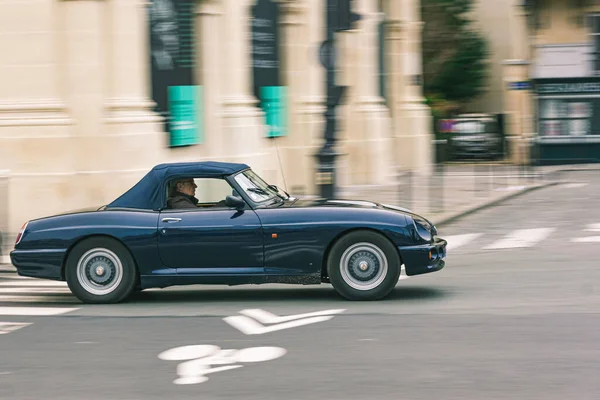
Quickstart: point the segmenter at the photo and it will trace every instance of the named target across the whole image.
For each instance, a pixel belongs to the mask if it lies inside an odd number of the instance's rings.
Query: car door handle
[[[181,218],[164,218],[163,217],[162,222],[172,223],[181,221]]]

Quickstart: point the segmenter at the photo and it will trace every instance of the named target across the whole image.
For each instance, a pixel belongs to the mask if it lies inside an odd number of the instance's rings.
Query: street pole
[[[336,108],[339,104],[345,91],[346,87],[336,85],[335,76],[337,65],[337,53],[335,49],[335,32],[351,29],[351,24],[361,17],[351,12],[351,0],[326,0],[326,40],[321,44],[319,57],[322,65],[326,68],[326,101],[324,143],[321,149],[316,155],[318,162],[316,183],[319,188],[320,196],[327,199],[335,198],[336,192],[336,174],[335,167],[336,157],[340,154],[335,149],[337,125],[336,116]]]

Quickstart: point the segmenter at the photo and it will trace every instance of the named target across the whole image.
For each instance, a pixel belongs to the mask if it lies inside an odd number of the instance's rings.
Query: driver
[[[198,199],[194,197],[197,186],[192,178],[184,178],[176,181],[171,190],[167,204],[170,209],[189,208],[196,208],[199,201]]]

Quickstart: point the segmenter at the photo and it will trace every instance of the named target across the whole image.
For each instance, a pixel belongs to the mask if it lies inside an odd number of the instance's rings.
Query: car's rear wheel
[[[76,245],[72,250],[67,260],[65,274],[68,285],[73,294],[84,303],[117,303],[126,299],[133,291],[136,285],[137,277],[137,272],[134,261],[127,249],[120,243],[113,239],[101,237],[87,239]]]
[[[377,233],[369,231],[354,231],[344,236],[334,244],[329,255],[327,263],[327,269],[330,281],[337,292],[344,297],[350,300],[378,300],[388,296],[397,284],[401,269],[401,262],[397,252],[392,244],[384,237]]]

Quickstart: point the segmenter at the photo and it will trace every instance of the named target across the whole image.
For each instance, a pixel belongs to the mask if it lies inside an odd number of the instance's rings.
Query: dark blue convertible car
[[[298,199],[265,182],[248,165],[214,162],[159,164],[129,190],[110,204],[97,208],[32,220],[23,226],[10,257],[19,274],[24,276],[66,281],[74,295],[84,303],[114,303],[124,301],[136,290],[193,284],[224,284],[229,285],[275,283],[304,284],[330,283],[341,296],[353,300],[375,300],[385,298],[398,283],[402,264],[408,276],[438,271],[445,266],[446,241],[438,237],[436,229],[428,220],[405,209],[368,202],[319,199]]]

